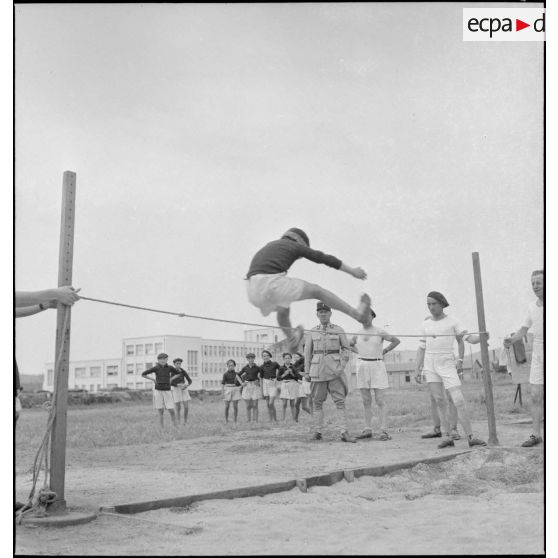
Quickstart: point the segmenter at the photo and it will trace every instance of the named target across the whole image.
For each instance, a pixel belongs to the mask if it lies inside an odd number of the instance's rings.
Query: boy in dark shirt
[[[164,409],[166,408],[170,415],[174,426],[177,426],[174,408],[174,403],[171,392],[171,377],[176,375],[176,369],[167,364],[168,356],[166,353],[161,353],[157,356],[158,364],[142,373],[142,376],[154,382],[153,401],[154,408],[158,410],[161,429],[164,425],[164,418],[163,420]],[[149,377],[150,374],[154,374],[155,378]]]
[[[262,353],[263,362],[261,366],[262,387],[263,395],[267,402],[267,404],[270,422],[277,421],[276,410],[274,401],[277,396],[277,374],[280,367],[278,363],[272,360],[272,356],[271,352],[264,350]]]
[[[242,382],[238,374],[235,369],[236,363],[233,359],[229,359],[227,362],[228,371],[223,374],[222,382],[222,395],[225,402],[225,419],[227,424],[229,421],[229,412],[230,402],[233,401],[234,422],[237,423],[238,409],[238,402],[241,398],[241,390]]]
[[[296,351],[304,334],[303,327],[299,325],[293,330],[290,318],[290,304],[296,301],[310,299],[317,299],[363,323],[370,310],[370,297],[364,293],[357,308],[352,307],[333,293],[316,284],[309,283],[300,279],[290,278],[286,276],[288,270],[297,259],[304,258],[341,270],[359,279],[366,279],[367,273],[360,267],[352,268],[335,257],[310,248],[309,238],[303,230],[296,228],[291,228],[279,239],[268,243],[253,256],[247,276],[247,291],[250,302],[260,309],[262,315],[266,316],[275,310],[278,324],[288,339],[290,351]]]
[[[243,367],[240,373],[240,377],[245,383],[242,394],[242,398],[246,401],[247,415],[248,422],[253,420],[258,423],[258,402],[263,396],[260,384],[261,371],[260,367],[255,364],[255,354],[249,352],[246,356],[248,364]]]
[[[186,426],[188,414],[188,401],[191,399],[187,388],[192,384],[192,380],[186,371],[182,367],[183,358],[174,358],[173,363],[177,373],[171,377],[170,381],[171,385],[171,391],[175,407],[177,418],[177,423],[180,423],[181,406],[184,408],[184,423]]]
[[[292,355],[287,352],[282,355],[284,364],[279,368],[278,377],[279,381],[281,381],[281,392],[280,397],[283,401],[282,414],[282,420],[285,421],[287,403],[289,402],[291,410],[292,418],[296,421],[294,402],[300,396],[298,381],[301,377],[294,368],[292,362]]]

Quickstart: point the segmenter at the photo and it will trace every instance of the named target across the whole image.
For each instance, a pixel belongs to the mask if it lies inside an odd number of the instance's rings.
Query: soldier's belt
[[[317,350],[313,351],[313,354],[339,354],[340,351],[338,350]]]

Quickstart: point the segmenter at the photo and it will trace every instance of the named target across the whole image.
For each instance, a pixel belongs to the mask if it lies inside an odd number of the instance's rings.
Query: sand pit
[[[34,534],[41,538],[40,549],[34,544],[31,527],[24,528],[28,535],[19,547],[21,553],[170,555],[355,554],[420,554],[543,553],[543,454],[541,450],[503,449],[480,449],[439,464],[421,464],[380,477],[361,477],[350,483],[343,481],[330,487],[314,487],[303,493],[296,489],[263,497],[202,501],[189,506],[163,509],[132,515],[102,515],[93,523],[72,528],[70,540],[67,530],[35,529]]]

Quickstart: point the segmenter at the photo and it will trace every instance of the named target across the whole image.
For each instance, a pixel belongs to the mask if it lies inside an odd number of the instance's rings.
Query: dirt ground
[[[499,448],[480,449],[437,465],[420,465],[382,477],[362,477],[351,484],[343,481],[330,487],[311,487],[306,494],[296,490],[260,497],[199,502],[186,508],[170,508],[126,516],[101,513],[96,520],[86,525],[58,528],[16,526],[16,554],[99,555],[424,554],[543,553],[544,536],[543,448],[520,449],[516,446],[530,434],[530,425],[498,422]],[[238,432],[233,425],[226,437],[208,437],[146,445],[67,451],[66,498],[70,510],[97,510],[102,506],[139,502],[295,479],[342,469],[390,464],[446,454],[449,450],[437,450],[437,440],[421,440],[419,427],[403,428],[388,442],[373,440],[350,444],[342,443],[333,431],[326,433],[322,442],[309,442],[308,426],[283,426]],[[25,500],[30,488],[29,472],[19,472],[16,481],[18,500]],[[475,422],[474,431],[488,439],[486,423]],[[468,449],[466,440],[456,442],[455,453]]]

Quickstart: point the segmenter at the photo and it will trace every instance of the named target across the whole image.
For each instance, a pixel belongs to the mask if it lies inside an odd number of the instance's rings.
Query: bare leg
[[[184,401],[183,403],[184,409],[184,413],[183,411],[184,417],[184,424],[188,423],[187,422],[189,407],[188,401]]]
[[[375,396],[375,400],[378,407],[380,422],[380,430],[383,432],[387,432],[387,406],[385,400],[384,389],[374,389]]]
[[[276,415],[275,401],[275,397],[271,396],[269,398],[270,422],[275,421],[277,420]]]
[[[282,420],[285,421],[286,417],[286,411],[287,403],[287,399],[283,399],[282,416]]]
[[[436,430],[440,430],[441,425],[440,416],[438,412],[438,407],[433,395],[430,393],[431,414],[433,421],[435,431]]]
[[[278,324],[285,335],[288,338],[292,336],[293,332],[292,324],[290,318],[290,308],[279,307],[276,312],[276,315]]]
[[[247,422],[251,422],[251,402],[250,400],[246,400],[247,421]]]
[[[230,401],[225,401],[225,418],[227,424],[229,421],[229,413]]]
[[[541,428],[543,413],[543,402],[544,384],[530,384],[531,400],[531,413],[533,421],[533,432],[537,437],[541,437]]]
[[[439,415],[441,420],[442,432],[447,435],[449,435],[450,430],[447,411],[447,406],[446,399],[443,392],[443,386],[441,382],[428,382],[430,392],[434,399],[438,408]]]
[[[354,308],[333,293],[316,284],[306,283],[301,295],[300,300],[313,299],[321,300],[327,304],[333,309],[336,309],[358,321],[361,322],[363,318],[363,308]]]
[[[299,398],[296,398],[295,403],[295,415],[294,420],[295,418],[295,422],[298,422],[299,415],[300,411],[301,401],[303,399]]]
[[[175,410],[178,422],[180,422],[180,414],[181,403],[179,402],[180,403],[175,403]]]
[[[302,397],[304,398],[300,398],[301,402],[302,410],[303,410],[309,414],[311,414],[311,411],[308,405],[308,398],[306,397]]]
[[[238,412],[238,401],[233,401],[233,406],[234,420],[235,424],[237,422]]]
[[[448,391],[448,418],[451,430],[457,429],[458,417],[458,411]]]
[[[468,436],[472,435],[472,430],[469,418],[469,415],[466,403],[461,390],[461,387],[458,386],[448,389],[448,393],[453,401],[457,410],[458,417],[459,421],[462,425],[467,435]]]
[[[364,411],[365,426],[364,430],[372,431],[372,403],[371,390],[368,388],[360,388],[360,391],[363,403]]]
[[[175,427],[177,426],[177,423],[174,409],[169,409],[168,411],[171,417],[172,422]]]
[[[254,400],[253,403],[253,417],[255,422],[258,422],[259,406],[259,402],[258,400]]]
[[[295,400],[293,399],[289,400],[289,401],[291,412],[291,414],[293,421],[296,421],[295,414]]]
[[[159,419],[160,427],[163,428],[164,426],[164,409],[158,409]]]

